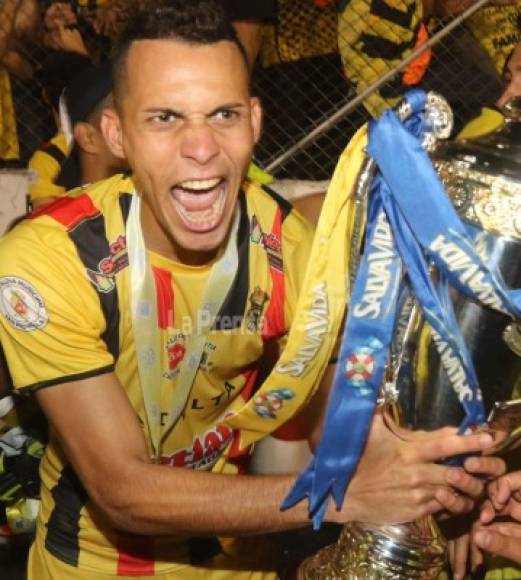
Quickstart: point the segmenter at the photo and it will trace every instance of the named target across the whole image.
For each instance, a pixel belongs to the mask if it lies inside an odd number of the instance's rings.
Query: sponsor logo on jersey
[[[0,311],[4,316],[8,322],[18,330],[27,331],[37,330],[42,328],[48,323],[48,316],[43,299],[31,283],[21,278],[12,276],[0,277]]]
[[[200,470],[206,470],[211,468],[231,441],[233,436],[233,429],[220,425],[209,430],[202,436],[196,435],[193,440],[193,444],[187,448],[178,450],[169,456],[163,457],[160,463],[174,467],[182,467]]]
[[[250,241],[254,244],[261,244],[264,248],[267,254],[270,267],[280,271],[283,271],[283,263],[281,249],[281,239],[273,233],[267,233],[263,232],[255,215],[253,215],[251,220],[250,229]]]
[[[275,369],[281,373],[286,373],[296,376],[302,376],[306,371],[310,362],[314,359],[322,345],[328,333],[329,321],[329,309],[326,282],[319,282],[311,291],[313,295],[312,302],[307,314],[307,318],[304,328],[304,338],[303,343],[299,348],[295,357],[291,360],[284,364],[279,364]]]
[[[116,284],[115,279],[116,274],[129,265],[126,239],[124,235],[119,235],[117,239],[109,247],[109,255],[98,262],[98,267],[96,271],[87,268],[87,274],[90,280],[100,292],[106,293],[110,292],[114,289]]]
[[[286,388],[281,389],[276,389],[255,397],[253,401],[255,413],[261,417],[266,418],[275,419],[277,413],[282,407],[285,400],[289,400],[295,397],[295,393],[291,390]]]
[[[212,353],[216,351],[216,345],[211,342],[206,342],[204,348],[199,365],[199,370],[205,372],[209,372],[213,366],[213,363],[210,357]]]

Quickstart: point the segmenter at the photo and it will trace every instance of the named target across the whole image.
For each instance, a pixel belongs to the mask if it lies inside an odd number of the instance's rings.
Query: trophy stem
[[[356,522],[344,525],[338,542],[323,549],[303,562],[298,571],[298,580],[384,580],[436,579],[444,567],[446,559],[446,541],[432,516],[427,516],[413,522],[381,526]]]

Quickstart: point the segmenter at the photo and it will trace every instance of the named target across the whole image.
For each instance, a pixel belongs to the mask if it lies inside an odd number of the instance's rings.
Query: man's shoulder
[[[132,194],[133,188],[131,180],[126,176],[118,174],[107,179],[80,187],[69,191],[66,196],[60,198],[51,203],[40,208],[27,216],[28,221],[38,224],[44,222],[69,231],[73,229],[81,222],[99,215],[109,218],[113,212],[120,213]]]
[[[302,241],[306,239],[312,239],[314,233],[314,229],[310,222],[299,213],[288,200],[283,197],[267,185],[261,185],[254,183],[248,183],[245,189],[248,208],[248,213],[255,216],[260,225],[264,231],[273,229],[278,220],[281,228],[281,234],[284,239],[294,239]]]
[[[70,191],[66,196],[57,199],[53,202],[42,207],[29,214],[0,240],[0,256],[7,256],[18,252],[25,255],[30,254],[33,250],[38,253],[55,249],[60,251],[70,234],[82,224],[90,222],[99,217],[104,223],[113,219],[120,220],[128,210],[133,189],[132,183],[128,177],[117,175],[103,181]]]

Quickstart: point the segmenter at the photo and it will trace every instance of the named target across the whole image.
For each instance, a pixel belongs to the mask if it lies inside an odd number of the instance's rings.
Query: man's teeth
[[[217,186],[221,180],[218,178],[212,178],[214,179],[198,180],[189,180],[179,183],[178,187],[185,189],[192,190],[197,190],[197,191],[211,189]]]
[[[189,210],[181,204],[177,204],[177,209],[181,216],[189,223],[200,225],[211,223],[221,214],[225,199],[225,195],[219,195],[209,208],[201,210]]]

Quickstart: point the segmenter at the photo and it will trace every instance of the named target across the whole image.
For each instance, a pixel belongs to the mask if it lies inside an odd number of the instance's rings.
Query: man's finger
[[[504,535],[510,536],[521,539],[521,524],[510,522],[500,522],[493,524],[490,529],[492,529]]]
[[[463,469],[455,468],[447,468],[446,477],[446,482],[456,490],[472,498],[478,499],[484,492],[484,482],[467,473]]]
[[[453,545],[453,552],[451,562],[453,573],[453,580],[463,580],[465,575],[470,539],[470,535],[466,534],[449,543]]]
[[[521,535],[513,535],[511,529],[509,535],[507,535],[495,530],[494,526],[477,531],[473,539],[477,546],[488,552],[502,556],[515,562],[521,565]]]
[[[470,547],[471,569],[473,573],[477,572],[481,568],[483,567],[485,561],[483,553],[479,547],[473,542],[471,542]]]
[[[495,485],[490,485],[489,492],[490,496],[494,504],[506,504],[515,491],[516,492],[521,489],[521,471],[514,471],[498,479]]]
[[[464,463],[465,470],[471,473],[485,475],[491,478],[496,478],[502,476],[506,471],[506,463],[501,458],[490,456],[486,457],[471,457],[466,459]]]
[[[496,511],[493,505],[490,500],[486,500],[481,507],[479,519],[482,524],[487,524],[493,521],[496,516]]]
[[[453,435],[442,437],[437,436],[436,432],[432,432],[430,440],[424,440],[415,446],[415,451],[419,460],[423,462],[431,462],[454,456],[480,452],[492,446],[494,442],[490,434],[484,433],[463,436]]]
[[[435,498],[443,507],[447,511],[456,514],[468,513],[473,509],[474,503],[471,499],[456,493],[447,488],[438,488],[435,492]]]

